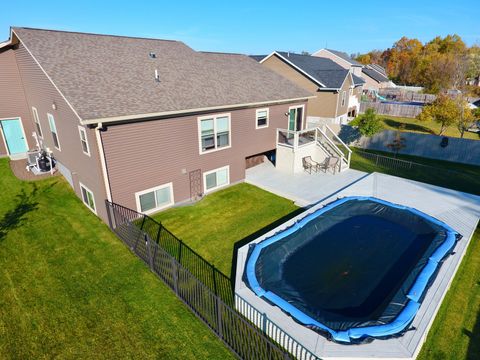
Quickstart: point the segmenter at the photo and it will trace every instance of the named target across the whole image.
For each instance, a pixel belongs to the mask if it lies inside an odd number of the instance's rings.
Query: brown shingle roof
[[[244,55],[196,52],[182,42],[174,41],[102,35],[22,28],[13,28],[14,32],[31,52],[80,116],[84,120],[205,108],[221,106],[304,98],[312,95],[285,78],[266,68]],[[161,82],[156,82],[154,74],[157,68]],[[154,59],[148,55],[152,52],[156,54]]]

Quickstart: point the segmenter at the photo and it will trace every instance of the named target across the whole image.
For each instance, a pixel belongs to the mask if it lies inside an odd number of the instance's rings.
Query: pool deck
[[[239,249],[236,275],[236,294],[259,311],[254,314],[267,314],[269,320],[278,326],[275,334],[282,333],[278,328],[301,344],[313,354],[322,359],[415,359],[423,344],[437,312],[464,255],[480,218],[480,197],[414,181],[377,173],[368,175],[350,170],[335,176],[323,178],[321,174],[312,175],[304,174],[309,177],[275,174],[268,177],[260,177],[264,169],[248,169],[247,181],[272,192],[306,204],[315,204],[307,211],[310,213],[339,197],[352,196],[371,196],[399,204],[415,208],[444,222],[464,236],[455,246],[455,253],[447,258],[441,267],[433,283],[429,289],[412,324],[413,328],[400,337],[383,340],[375,340],[371,343],[359,345],[343,345],[329,341],[322,336],[297,323],[278,308],[267,303],[253,293],[242,280],[248,249],[248,244]],[[252,242],[256,243],[291,225],[299,218],[304,217],[305,212]],[[298,188],[305,186],[311,189],[312,195],[307,196],[307,190]],[[271,334],[279,342],[283,342],[279,336]],[[258,323],[250,314],[251,320]],[[306,355],[300,358],[310,358]]]
[[[299,206],[303,207],[311,205],[321,200],[367,176],[367,173],[351,169],[338,173],[334,174],[330,172],[327,173],[321,172],[309,174],[305,172],[293,175],[284,173],[275,168],[269,161],[246,170],[246,182],[293,201]]]

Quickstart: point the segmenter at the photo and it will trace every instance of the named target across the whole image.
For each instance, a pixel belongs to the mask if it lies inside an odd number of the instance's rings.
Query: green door
[[[20,118],[12,119],[5,119],[0,121],[0,123],[7,146],[9,154],[12,155],[24,153],[28,151],[26,140],[24,135]]]

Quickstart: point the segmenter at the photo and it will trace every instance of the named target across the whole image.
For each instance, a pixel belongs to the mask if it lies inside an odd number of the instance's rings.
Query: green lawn
[[[219,191],[209,195],[196,204],[187,206],[174,208],[157,214],[153,217],[160,222],[168,229],[210,262],[230,277],[233,256],[234,246],[239,246],[252,240],[256,237],[302,211],[289,200],[282,198],[251,185],[243,183]]]
[[[458,360],[462,359],[469,360],[480,359],[480,226],[475,233],[466,255],[443,302],[418,359],[423,360],[431,359],[440,360]],[[437,167],[440,170],[427,169],[419,171],[405,170],[399,170],[393,171],[385,167],[378,166],[372,161],[361,157],[354,151],[351,164],[353,168],[369,172],[381,172],[452,188],[480,195],[480,167],[410,156],[398,156],[399,158]],[[455,175],[443,173],[442,169],[449,169],[459,171]]]
[[[84,207],[63,179],[58,177],[36,182],[21,182],[12,176],[6,159],[0,159],[0,284],[0,359],[161,359],[223,359],[234,357],[205,325],[192,314],[158,278],[115,237],[103,223]]]
[[[351,164],[351,168],[367,172],[379,172],[415,180],[457,190],[474,194],[480,195],[480,167],[471,165],[462,164],[407,155],[397,155],[398,159],[410,161],[430,166],[430,168],[412,168],[414,169],[401,168],[393,169],[389,167],[379,166],[373,161],[360,156],[356,150],[353,149]],[[391,153],[369,150],[362,151],[393,157]]]
[[[423,122],[413,118],[397,117],[385,115],[378,115],[382,120],[385,130],[400,130],[401,126],[403,126],[402,131],[411,132],[431,134],[438,135],[440,129],[440,125],[433,121],[427,122]],[[446,131],[444,135],[452,137],[460,137],[460,133],[455,126],[450,126]],[[464,138],[467,139],[480,140],[480,136],[478,133],[464,132]]]

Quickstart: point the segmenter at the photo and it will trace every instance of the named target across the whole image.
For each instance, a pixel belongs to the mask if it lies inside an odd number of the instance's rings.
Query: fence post
[[[145,240],[148,253],[149,265],[151,270],[153,271],[153,255],[151,241],[150,242],[149,237],[145,232],[144,234],[144,238]]]
[[[108,221],[110,229],[113,230],[113,224],[111,211],[112,209],[112,204],[107,200],[105,200],[105,204],[107,212]]]
[[[262,324],[262,329],[264,333],[268,335],[267,329],[268,331],[267,324],[268,319],[266,313],[263,313]]]

